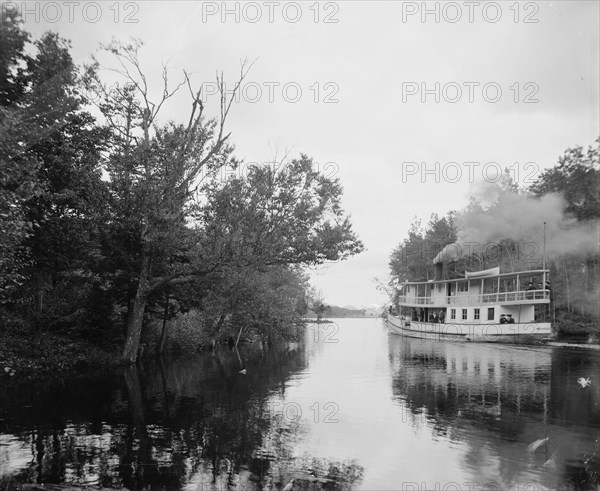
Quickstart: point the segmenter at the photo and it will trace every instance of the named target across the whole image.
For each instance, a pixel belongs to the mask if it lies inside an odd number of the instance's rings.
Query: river
[[[257,343],[191,357],[149,362],[141,366],[72,379],[41,380],[25,383],[4,377],[0,397],[0,489],[21,489],[25,483],[63,484],[112,488],[209,490],[310,489],[496,490],[597,489],[600,485],[600,354],[599,350],[425,341],[390,335],[380,319],[337,319],[333,324],[309,325],[305,342],[265,348]],[[589,384],[577,380],[589,378]]]

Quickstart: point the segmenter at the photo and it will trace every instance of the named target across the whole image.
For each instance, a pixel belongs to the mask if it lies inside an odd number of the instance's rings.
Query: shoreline
[[[564,342],[552,341],[544,344],[544,345],[553,347],[557,347],[561,348],[563,347],[574,348],[589,349],[600,350],[600,344],[596,343],[574,343]]]

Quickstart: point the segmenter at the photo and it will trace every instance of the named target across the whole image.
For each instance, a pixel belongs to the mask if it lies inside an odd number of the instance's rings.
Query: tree
[[[330,306],[325,303],[325,298],[322,292],[320,290],[315,297],[312,302],[312,309],[317,316],[317,321],[321,321],[323,316],[331,309]]]
[[[299,159],[294,159],[280,166],[278,171],[265,167],[253,167],[245,178],[231,178],[224,183],[215,182],[207,190],[206,203],[197,207],[195,222],[199,224],[196,235],[199,239],[194,257],[199,258],[205,269],[212,270],[212,275],[221,274],[231,277],[241,276],[260,282],[276,280],[284,293],[279,298],[271,297],[271,304],[279,304],[280,299],[285,297],[294,311],[304,300],[303,288],[296,283],[298,272],[289,267],[295,265],[301,267],[344,259],[360,252],[363,248],[340,204],[342,189],[338,180],[325,177],[316,170],[313,160],[302,154]],[[235,312],[239,305],[240,287],[230,286],[220,293],[221,298],[226,297],[227,301],[222,300],[220,320],[229,312]],[[257,288],[257,299],[264,302],[268,289]],[[283,306],[274,317],[291,310]],[[243,298],[255,298],[244,292]],[[220,287],[224,284],[219,281],[215,284]]]
[[[300,268],[296,266],[269,266],[258,270],[245,268],[244,274],[234,276],[237,280],[233,289],[227,291],[218,307],[221,311],[221,316],[225,311],[231,315],[231,327],[237,331],[236,342],[242,332],[270,341],[277,339],[297,339],[297,328],[302,315],[299,308],[299,304],[303,298],[307,287],[307,279]]]
[[[0,88],[0,97],[3,103],[0,125],[3,137],[1,181],[3,190],[0,207],[9,210],[9,227],[1,227],[7,232],[0,248],[0,268],[12,269],[7,280],[13,278],[12,301],[23,305],[22,313],[34,312],[32,327],[34,341],[39,340],[42,325],[47,324],[45,315],[48,293],[55,297],[50,303],[61,308],[53,314],[63,315],[66,310],[77,310],[82,302],[73,301],[73,293],[86,291],[80,284],[87,281],[90,259],[94,254],[95,215],[105,187],[101,180],[100,167],[103,133],[96,127],[94,118],[82,109],[83,100],[79,94],[80,84],[77,71],[69,53],[70,43],[53,33],[47,33],[34,43],[35,52],[29,56],[24,53],[28,35],[19,32],[18,18],[2,17],[3,31],[7,32],[8,45],[12,52],[2,56],[2,69],[7,75]]]
[[[1,4],[0,9],[1,16],[0,23],[0,30],[2,42],[2,49],[0,52],[0,106],[4,108],[10,107],[17,103],[23,96],[26,88],[26,78],[24,65],[30,58],[25,53],[24,49],[29,40],[29,34],[22,27],[22,20],[18,12],[14,11],[11,12],[6,4]]]
[[[440,217],[436,214],[432,214],[425,229],[421,226],[421,221],[417,219],[414,220],[408,232],[408,237],[391,253],[389,265],[392,283],[433,279],[435,274],[433,260],[436,255],[447,245],[456,242],[457,236],[454,212],[449,212],[446,217]]]
[[[31,92],[27,94],[32,101],[30,109],[35,122],[47,131],[24,152],[23,157],[36,159],[39,163],[37,175],[42,191],[26,203],[26,215],[34,231],[26,242],[33,260],[33,267],[29,275],[35,287],[36,303],[36,337],[40,334],[46,292],[56,290],[57,281],[68,279],[74,271],[86,271],[96,248],[95,219],[106,189],[100,173],[102,144],[105,137],[104,132],[96,126],[94,118],[82,108],[83,100],[79,94],[80,86],[77,71],[69,53],[70,44],[53,33],[48,33],[35,43],[39,54],[31,61],[29,71],[32,87]]]
[[[341,208],[342,188],[338,180],[325,177],[315,167],[313,160],[304,154],[297,159],[293,159],[277,171],[269,167],[253,167],[246,178],[231,178],[223,185],[213,186],[207,190],[207,206],[198,208],[197,221],[207,225],[202,231],[207,248],[200,254],[205,256],[210,249],[210,255],[225,263],[243,266],[252,265],[256,267],[275,265],[317,265],[329,261],[343,260],[363,250],[363,245],[354,232],[349,218]]]
[[[574,216],[580,221],[595,219],[600,217],[600,138],[597,138],[595,146],[589,146],[586,152],[581,146],[567,149],[559,159],[558,163],[555,167],[545,170],[529,188],[534,195],[539,197],[551,192],[559,192],[563,194],[567,204],[566,211]]]
[[[139,267],[134,288],[135,292],[127,325],[127,334],[122,356],[125,361],[132,362],[136,360],[146,306],[151,294],[175,282],[187,281],[209,271],[194,271],[163,267],[167,274],[160,277],[152,276],[159,264],[171,264],[171,259],[182,246],[189,245],[186,230],[187,207],[193,197],[203,173],[213,173],[232,160],[233,147],[228,143],[229,135],[224,132],[226,120],[237,90],[248,70],[243,63],[240,78],[229,100],[225,95],[225,86],[222,74],[218,79],[221,95],[220,116],[218,120],[206,120],[200,90],[193,92],[190,80],[185,71],[183,80],[173,88],[169,86],[167,69],[163,66],[163,80],[162,95],[158,102],[152,102],[147,79],[139,63],[138,53],[141,43],[134,41],[128,44],[111,43],[104,49],[113,56],[119,67],[110,69],[119,75],[122,81],[108,88],[95,73],[101,67],[97,60],[89,70],[88,87],[94,95],[112,133],[113,139],[108,169],[111,177],[111,189],[115,199],[116,221],[124,223],[132,220],[140,251],[135,259]],[[160,125],[159,114],[164,104],[185,84],[189,88],[191,99],[191,109],[187,124],[172,122]]]
[[[27,83],[23,66],[30,59],[25,53],[25,47],[29,40],[29,35],[23,30],[20,17],[16,14],[10,15],[5,5],[1,4],[0,35],[2,46],[0,53],[0,239],[0,304],[6,302],[11,292],[26,279],[21,270],[24,265],[19,253],[21,244],[31,231],[22,209],[22,203],[34,196],[39,189],[35,175],[38,163],[33,160],[15,159],[26,145],[31,135],[25,131],[26,109],[20,101],[27,87]]]

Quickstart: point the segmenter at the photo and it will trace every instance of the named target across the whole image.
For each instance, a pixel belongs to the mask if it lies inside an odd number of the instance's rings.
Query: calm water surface
[[[479,344],[460,344],[418,340],[389,335],[379,319],[339,319],[333,324],[307,329],[306,342],[267,349],[254,345],[188,358],[153,363],[100,376],[69,380],[40,381],[24,385],[3,378],[0,393],[0,488],[19,489],[23,483],[62,483],[136,489],[283,489],[330,489],[483,490],[600,489],[600,353],[595,350]],[[589,377],[591,384],[583,388],[576,380]]]

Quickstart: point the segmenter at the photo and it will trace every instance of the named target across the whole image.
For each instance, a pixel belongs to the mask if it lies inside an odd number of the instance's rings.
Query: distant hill
[[[324,319],[333,318],[351,318],[374,317],[379,317],[382,311],[382,308],[367,307],[365,308],[358,308],[351,306],[340,307],[336,306],[330,306],[330,308],[323,317]],[[310,308],[306,316],[308,318],[315,318],[318,316]]]

